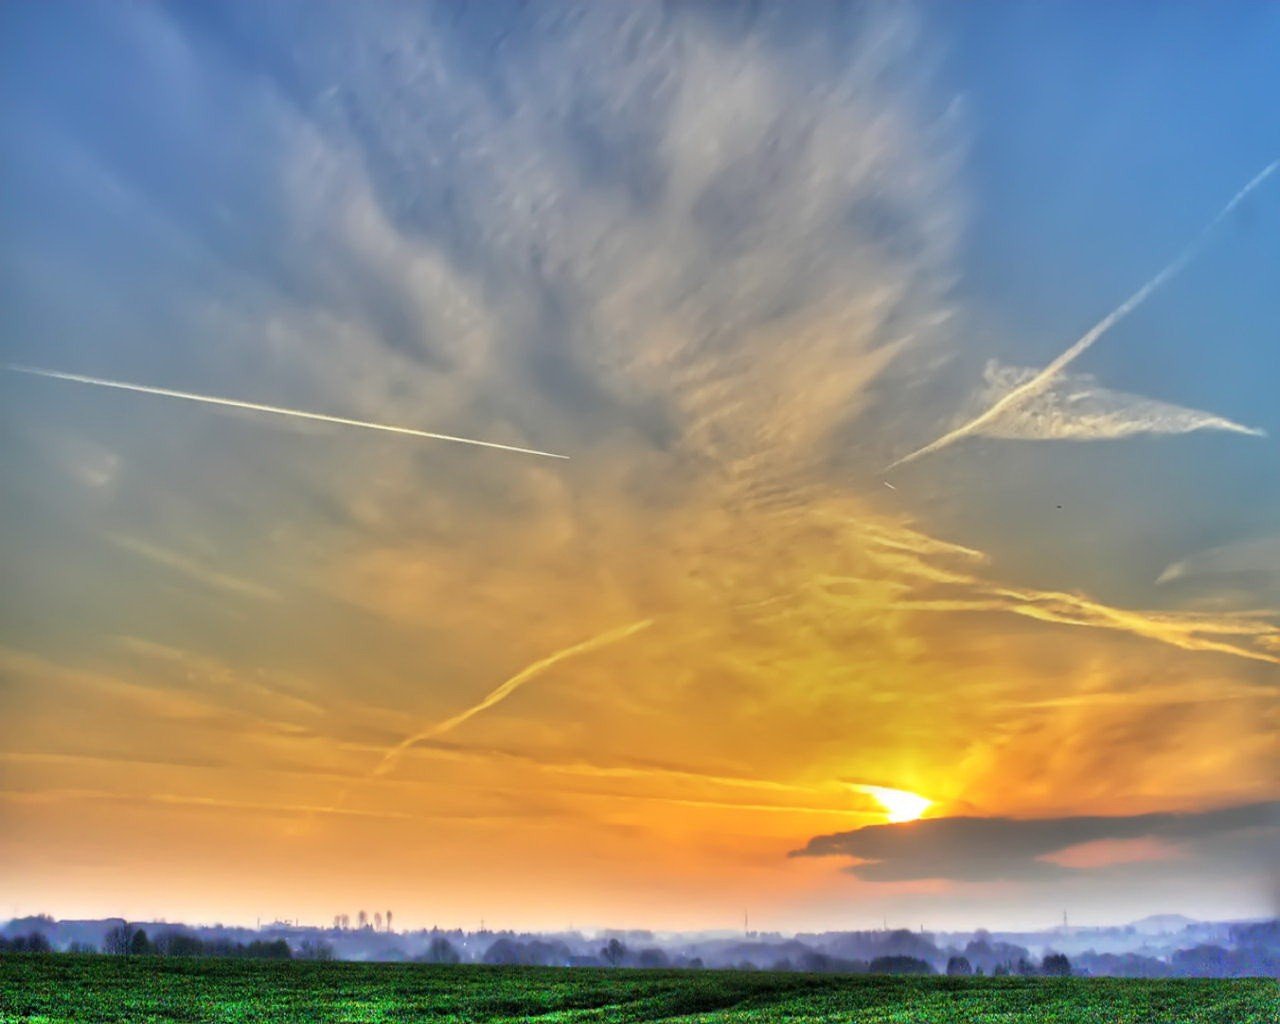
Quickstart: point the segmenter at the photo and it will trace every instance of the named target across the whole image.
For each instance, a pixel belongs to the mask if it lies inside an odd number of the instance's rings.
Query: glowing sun
[[[886,787],[860,784],[855,786],[858,791],[869,795],[878,802],[885,811],[890,823],[900,823],[919,819],[934,802],[929,799],[913,792]]]

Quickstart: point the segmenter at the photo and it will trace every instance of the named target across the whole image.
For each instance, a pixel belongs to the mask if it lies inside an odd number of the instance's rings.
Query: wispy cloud
[[[1156,580],[1157,585],[1171,587],[1234,587],[1246,600],[1280,601],[1280,536],[1267,536],[1220,545],[1191,553],[1169,564],[1161,571]]]
[[[1121,438],[1141,434],[1162,435],[1187,433],[1200,430],[1217,430],[1261,437],[1266,433],[1217,415],[1104,388],[1091,375],[1061,374],[1047,385],[971,431],[974,435],[1023,440],[1060,440],[1089,441]],[[978,398],[982,407],[990,406],[1037,376],[1037,370],[1006,366],[990,361],[984,375],[988,387]]]
[[[111,534],[108,539],[117,546],[183,576],[206,586],[261,600],[279,601],[282,597],[278,592],[253,581],[229,574],[197,560],[164,547],[133,537]]]

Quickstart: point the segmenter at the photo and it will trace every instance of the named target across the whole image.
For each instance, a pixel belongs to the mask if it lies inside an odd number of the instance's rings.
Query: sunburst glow
[[[886,812],[888,823],[898,823],[916,820],[922,816],[934,802],[930,799],[912,792],[893,788],[870,785],[858,785],[857,790],[873,797]]]

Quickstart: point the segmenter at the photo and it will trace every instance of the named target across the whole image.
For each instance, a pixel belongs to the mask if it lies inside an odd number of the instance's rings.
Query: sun
[[[889,823],[900,823],[918,820],[932,805],[934,801],[913,792],[886,787],[862,784],[855,787],[860,791],[874,798],[886,812]]]

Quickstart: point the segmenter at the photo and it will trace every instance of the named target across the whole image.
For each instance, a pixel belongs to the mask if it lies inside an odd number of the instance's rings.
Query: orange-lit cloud
[[[1170,860],[1183,855],[1182,851],[1175,845],[1152,838],[1145,837],[1125,840],[1100,840],[1073,845],[1042,856],[1038,859],[1063,867],[1078,870],[1088,870],[1116,865]]]

